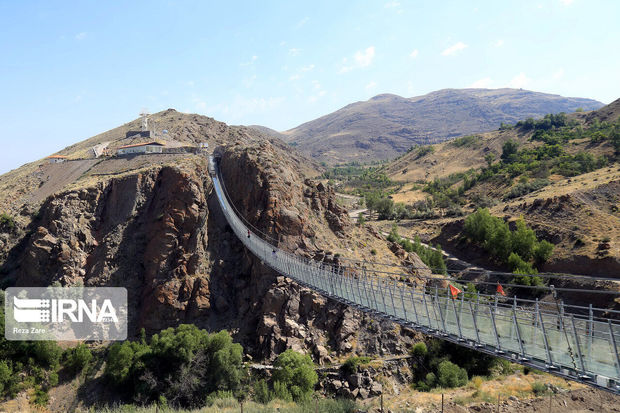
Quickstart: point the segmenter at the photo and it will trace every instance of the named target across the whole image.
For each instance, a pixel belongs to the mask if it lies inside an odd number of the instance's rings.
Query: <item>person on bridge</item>
[[[247,238],[250,239],[250,232],[248,228],[247,233]]]

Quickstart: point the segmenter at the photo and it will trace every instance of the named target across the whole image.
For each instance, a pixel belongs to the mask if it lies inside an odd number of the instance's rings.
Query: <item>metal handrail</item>
[[[543,303],[511,297],[510,303],[501,301],[498,296],[476,294],[475,298],[467,298],[461,293],[458,298],[452,298],[446,289],[435,287],[414,288],[409,284],[381,276],[376,271],[321,262],[298,256],[270,244],[246,226],[236,213],[224,190],[217,161],[211,156],[209,162],[209,168],[218,202],[230,227],[242,243],[267,266],[299,283],[341,303],[451,342],[512,361],[620,394],[620,361],[617,345],[620,340],[620,325],[603,317],[593,317],[593,312],[607,310],[590,307],[589,316],[567,312],[568,306],[558,302],[556,311],[541,308]]]

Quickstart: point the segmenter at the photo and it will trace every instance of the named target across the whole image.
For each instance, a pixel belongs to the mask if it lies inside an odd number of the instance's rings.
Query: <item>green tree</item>
[[[364,201],[367,208],[369,212],[369,215],[371,215],[373,211],[376,211],[376,207],[378,202],[380,198],[379,194],[375,192],[369,192],[371,193],[366,193],[364,196]]]
[[[274,391],[282,393],[282,390],[277,390],[274,383],[280,383],[280,386],[284,386],[295,402],[306,400],[309,398],[318,380],[318,376],[314,368],[314,365],[309,355],[301,354],[289,349],[279,355],[274,364],[274,371],[273,375],[274,387]]]
[[[514,157],[517,153],[519,144],[511,139],[509,139],[503,144],[502,148],[502,152],[501,159],[505,162],[512,162]]]
[[[532,229],[528,227],[522,217],[516,221],[516,229],[511,234],[511,240],[512,250],[522,258],[527,261],[532,257],[532,254],[537,241],[536,235]]]
[[[549,259],[553,252],[554,246],[553,244],[545,240],[543,240],[536,244],[534,249],[533,254],[535,262],[539,265],[545,263]]]
[[[0,395],[2,395],[11,387],[11,383],[13,379],[13,373],[11,368],[9,364],[4,360],[0,360]]]
[[[385,197],[378,200],[375,206],[375,208],[379,216],[377,217],[380,219],[391,219],[393,215],[394,202],[390,198]]]
[[[494,154],[490,152],[486,154],[484,158],[486,163],[488,167],[491,167],[495,159],[495,154]]]
[[[105,371],[105,374],[114,384],[119,385],[123,384],[128,378],[134,359],[134,350],[130,342],[126,341],[122,343],[115,343],[109,348]]]
[[[243,351],[241,345],[233,343],[231,335],[226,331],[211,334],[192,325],[181,325],[176,328],[166,329],[152,336],[148,345],[143,341],[116,343],[109,348],[105,374],[112,384],[121,385],[134,399],[144,403],[155,401],[163,396],[169,403],[182,406],[197,406],[197,400],[205,400],[204,395],[216,394],[220,392],[242,392],[242,380],[245,374],[242,358]]]
[[[357,220],[357,224],[360,226],[364,226],[366,220],[363,213],[361,211],[358,215]]]
[[[452,388],[462,386],[467,384],[468,379],[466,370],[451,362],[447,360],[443,360],[438,366],[437,375],[437,379],[438,383],[441,387],[448,388]]]
[[[28,348],[27,352],[30,353],[41,366],[51,368],[56,368],[59,364],[62,353],[62,349],[54,341],[37,341],[32,343],[28,343]]]
[[[65,350],[65,356],[67,360],[67,366],[73,373],[77,373],[83,371],[89,364],[93,357],[91,352],[87,346],[83,343],[80,343],[79,345],[71,349]]]
[[[490,251],[492,255],[504,262],[506,261],[511,252],[513,247],[512,242],[512,236],[508,224],[499,219],[494,219],[490,227],[491,229],[488,234],[485,244],[485,248]]]
[[[396,223],[393,223],[391,229],[391,230],[387,238],[388,241],[395,242],[400,242],[401,238],[399,234],[398,233],[398,227]]]
[[[259,403],[266,404],[270,402],[273,398],[273,394],[270,390],[267,383],[264,379],[261,379],[254,382],[253,388],[254,400]]]

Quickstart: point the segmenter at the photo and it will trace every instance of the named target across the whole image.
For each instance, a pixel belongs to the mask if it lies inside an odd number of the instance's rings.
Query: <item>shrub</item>
[[[508,263],[512,271],[518,274],[523,274],[527,275],[531,274],[535,274],[537,273],[535,269],[533,269],[531,265],[523,260],[518,254],[512,252],[508,259]]]
[[[120,386],[134,398],[142,403],[156,401],[163,395],[172,405],[192,406],[205,395],[220,391],[238,391],[243,373],[242,348],[239,344],[233,343],[230,335],[227,331],[211,334],[192,325],[181,325],[176,328],[170,328],[152,336],[150,342],[130,342],[116,343],[111,346],[108,353],[105,374],[112,384]]]
[[[359,356],[351,356],[342,364],[341,369],[345,374],[352,374],[356,372],[358,368],[358,366],[367,364],[371,361],[371,357]]]
[[[554,245],[549,242],[545,240],[541,240],[535,247],[533,253],[534,259],[537,264],[542,264],[546,262],[550,257],[554,249]]]
[[[41,388],[37,388],[35,391],[33,403],[36,405],[41,406],[46,406],[49,400],[49,396],[46,390],[45,390]]]
[[[480,142],[482,138],[480,136],[476,135],[467,135],[469,136],[465,136],[458,138],[456,138],[451,141],[450,140],[450,144],[456,147],[471,147],[475,145],[479,142]]]
[[[1,213],[3,214],[0,214],[0,231],[4,231],[8,232],[12,231],[15,227],[15,223],[14,218],[9,215],[5,213]]]
[[[441,387],[448,388],[459,387],[467,384],[468,379],[466,370],[447,360],[445,360],[439,364],[437,372],[438,372],[437,377],[438,382]]]
[[[476,376],[472,378],[472,383],[473,387],[477,390],[480,390],[482,386],[483,382],[483,378],[479,376]]]
[[[400,235],[398,233],[398,227],[396,223],[393,223],[392,226],[391,230],[387,238],[388,241],[393,242],[399,242],[401,238],[400,239]]]
[[[255,382],[253,386],[254,400],[259,403],[266,404],[270,402],[273,398],[273,394],[270,390],[266,381],[262,379]]]
[[[417,149],[416,158],[416,159],[421,158],[429,154],[431,154],[435,152],[435,150],[434,146],[428,145],[426,146],[421,146]]]
[[[546,394],[548,390],[545,384],[538,382],[533,382],[531,385],[532,392],[537,396],[541,396]]]
[[[431,372],[432,373],[428,373],[425,377],[425,383],[429,388],[433,388],[437,383],[437,378],[435,374]]]
[[[394,206],[394,202],[389,198],[385,197],[378,200],[375,204],[374,208],[377,212],[379,216],[377,217],[380,219],[391,219],[393,215]]]
[[[49,368],[56,368],[59,364],[60,359],[62,354],[62,350],[55,342],[51,341],[37,341],[29,344],[30,349],[28,351],[35,359],[41,366]]]
[[[366,220],[363,213],[361,212],[358,214],[357,223],[360,226],[364,226]]]
[[[130,369],[133,363],[134,355],[134,351],[130,342],[127,341],[122,343],[114,343],[110,348],[108,354],[105,371],[105,375],[111,380],[113,384],[120,385],[124,383],[128,378],[130,373]]]
[[[5,389],[9,394],[8,390],[12,387],[12,383],[14,379],[13,373],[11,368],[5,360],[0,360],[0,395],[5,394]]]
[[[292,396],[286,384],[279,381],[275,381],[273,384],[274,391],[273,392],[274,397],[281,400],[286,401],[290,401],[292,400]]]
[[[434,273],[445,274],[447,273],[447,268],[441,247],[437,244],[432,248],[423,246],[418,236],[413,243],[406,239],[400,239],[397,233],[391,234],[391,238],[395,240],[398,236],[399,244],[408,252],[415,252],[420,258]]]
[[[549,185],[549,181],[545,179],[537,179],[531,182],[527,182],[519,183],[511,188],[504,196],[503,199],[504,201],[522,196],[535,191]]]
[[[87,346],[83,342],[76,347],[65,351],[65,355],[67,362],[67,366],[72,373],[77,373],[83,371],[88,365],[92,359],[92,354]]]
[[[289,349],[279,355],[274,364],[274,371],[273,375],[274,385],[274,391],[279,398],[279,393],[284,394],[289,393],[294,401],[298,402],[307,399],[313,391],[314,387],[318,380],[318,376],[314,369],[314,365],[309,355],[304,355]],[[282,389],[277,390],[274,383],[280,383],[280,386],[284,386],[286,393]]]
[[[420,357],[424,357],[427,355],[428,351],[426,344],[423,342],[418,342],[411,348],[410,352],[413,356]]]
[[[514,157],[517,153],[518,149],[518,143],[510,139],[503,144],[502,148],[502,152],[501,159],[505,162],[512,162]]]
[[[516,229],[511,234],[511,243],[513,251],[525,260],[529,260],[532,256],[533,251],[537,241],[536,235],[533,230],[527,227],[522,217],[516,221]]]

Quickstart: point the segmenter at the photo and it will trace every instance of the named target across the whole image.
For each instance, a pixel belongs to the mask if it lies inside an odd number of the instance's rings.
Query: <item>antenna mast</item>
[[[149,114],[148,109],[144,108],[143,108],[140,113],[140,116],[142,120],[142,129],[143,131],[147,131],[148,129],[148,117],[150,113]]]

